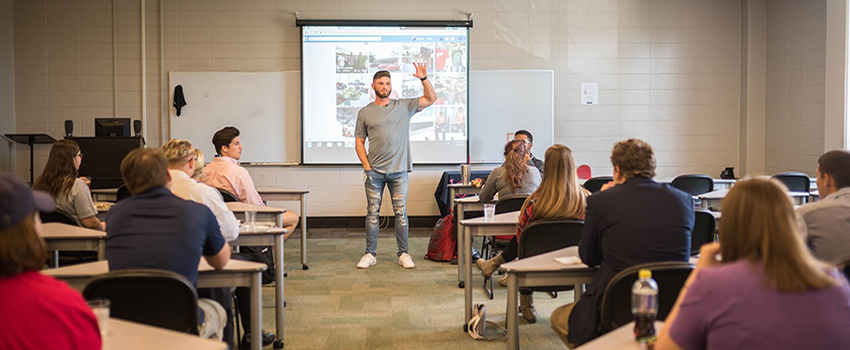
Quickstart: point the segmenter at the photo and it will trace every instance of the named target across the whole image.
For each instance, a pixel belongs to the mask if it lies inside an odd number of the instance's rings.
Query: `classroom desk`
[[[183,333],[115,318],[110,318],[108,322],[108,333],[102,338],[103,350],[145,350],[149,349],[170,350],[182,350],[186,349],[203,350],[227,350],[227,343],[201,338],[196,335]]]
[[[300,220],[301,236],[301,257],[302,269],[305,270],[309,269],[307,262],[307,201],[306,197],[310,190],[302,189],[290,189],[274,187],[257,187],[256,190],[265,201],[300,201],[300,210],[301,216]]]
[[[276,305],[284,305],[284,247],[283,234],[287,233],[288,229],[278,228],[268,228],[251,231],[240,229],[238,237],[229,243],[233,246],[275,246],[273,251],[275,264],[275,294],[276,312],[275,316],[276,332],[277,339],[281,341],[284,339],[284,308]]]
[[[696,197],[702,201],[701,208],[713,211],[721,211],[721,203],[724,198],[728,194],[729,190],[718,190],[697,196]],[[786,192],[794,201],[794,205],[800,205],[806,202],[811,193],[808,192]]]
[[[624,350],[642,350],[644,349],[640,343],[636,340],[633,332],[634,328],[634,322],[631,322],[583,345],[577,349],[586,350],[607,350],[611,349]],[[660,321],[656,321],[655,324],[656,334],[660,333],[664,323]]]
[[[279,208],[236,202],[228,202],[226,204],[229,210],[233,212],[237,217],[239,219],[244,221],[244,213],[250,211],[258,212],[256,220],[258,223],[263,222],[264,219],[268,221],[274,222],[277,227],[282,227],[282,214],[288,210]],[[274,219],[268,220],[267,218],[271,217]]]
[[[730,189],[734,185],[737,180],[735,179],[723,179],[713,178],[714,186],[713,190]],[[671,183],[676,177],[665,177],[661,178],[657,178],[656,181],[660,183]]]
[[[463,198],[456,199],[455,203],[457,210],[456,212],[457,232],[461,232],[463,228],[461,223],[464,219],[464,211],[481,211],[484,207],[484,203],[480,202],[477,195]],[[465,250],[461,249],[458,249],[458,288],[464,288],[464,282],[463,278],[464,274],[463,265]]]
[[[454,183],[456,184],[447,184],[448,192],[448,208],[455,214],[456,230],[456,237],[458,237],[458,285],[459,288],[464,288],[463,271],[463,254],[465,254],[465,250],[461,250],[460,247],[462,243],[460,238],[461,232],[461,221],[463,216],[462,212],[459,212],[460,208],[455,207],[458,203],[457,195],[473,195],[477,196],[481,189],[471,184]],[[466,210],[472,210],[468,206]],[[469,202],[465,202],[464,205],[469,204]],[[473,202],[478,202],[477,199]],[[483,211],[483,205],[481,207]]]
[[[117,202],[117,194],[118,188],[107,188],[105,189],[94,189],[90,190],[94,202],[100,201]]]
[[[583,285],[591,283],[597,269],[581,264],[566,265],[556,262],[555,258],[567,257],[571,256],[578,257],[578,246],[573,246],[546,253],[521,259],[501,265],[501,270],[507,272],[508,287],[506,321],[508,350],[518,350],[519,346],[518,307],[518,296],[520,287],[547,287],[573,285],[574,289],[575,301],[578,301],[583,289]]]
[[[462,243],[458,250],[464,250],[464,258],[463,262],[465,270],[464,277],[465,300],[464,307],[464,311],[465,315],[463,329],[466,333],[468,321],[472,318],[472,308],[473,304],[472,289],[472,265],[471,258],[472,236],[516,235],[516,226],[519,216],[519,211],[514,211],[495,215],[494,219],[489,221],[482,217],[462,221],[463,227],[459,241]]]
[[[267,269],[266,264],[237,260],[231,260],[223,270],[215,270],[202,258],[199,264],[198,288],[249,287],[251,296],[251,334],[261,334],[262,318],[262,294],[261,287],[262,281],[261,272]],[[87,283],[92,277],[110,272],[109,271],[108,261],[100,261],[40,271],[44,274],[65,281],[74,289],[82,291]],[[251,350],[260,350],[262,345],[262,337],[252,337]],[[279,303],[276,307],[276,312],[282,312],[283,305]]]
[[[97,251],[99,260],[105,260],[105,246],[106,232],[77,226],[59,223],[43,223],[40,236],[44,239],[47,251],[52,251],[53,266],[58,268],[58,251]]]

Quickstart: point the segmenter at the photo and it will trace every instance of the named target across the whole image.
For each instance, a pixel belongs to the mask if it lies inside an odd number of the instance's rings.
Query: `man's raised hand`
[[[416,70],[416,71],[413,75],[418,78],[421,79],[426,77],[427,75],[427,71],[426,64],[422,63],[422,64],[415,62],[413,64]]]

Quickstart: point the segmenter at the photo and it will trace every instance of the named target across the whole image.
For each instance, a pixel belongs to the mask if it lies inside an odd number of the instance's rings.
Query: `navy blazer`
[[[585,223],[579,248],[580,257],[587,266],[600,266],[592,281],[574,308],[569,319],[569,341],[579,346],[599,336],[599,304],[607,284],[618,272],[635,265],[652,262],[671,261],[688,261],[690,255],[691,235],[694,224],[694,212],[692,196],[667,184],[660,184],[649,178],[637,176],[605,191],[588,196]]]

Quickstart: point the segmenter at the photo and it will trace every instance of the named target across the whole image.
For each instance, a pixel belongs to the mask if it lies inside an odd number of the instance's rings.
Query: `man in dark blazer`
[[[560,307],[551,316],[551,326],[569,347],[579,346],[599,336],[600,315],[598,307],[607,284],[617,273],[632,266],[645,263],[667,261],[688,261],[690,254],[690,245],[695,213],[691,196],[666,184],[654,182],[656,164],[652,147],[642,140],[630,139],[616,143],[611,156],[614,181],[603,186],[602,191],[588,197],[585,222],[579,249],[581,259],[587,266],[599,266],[599,269],[578,302]]]

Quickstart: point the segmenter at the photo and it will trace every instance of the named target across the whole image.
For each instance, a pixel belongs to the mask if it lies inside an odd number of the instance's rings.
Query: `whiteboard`
[[[179,118],[173,106],[169,117],[171,137],[190,140],[196,148],[202,149],[209,162],[215,153],[211,140],[214,132],[228,125],[237,127],[242,135],[243,151],[241,163],[301,163],[301,126],[300,71],[282,72],[169,72],[169,101],[173,101],[174,86],[182,85],[187,105],[183,107]],[[472,162],[501,163],[503,146],[507,141],[507,134],[520,129],[529,130],[534,136],[534,148],[540,156],[554,141],[554,71],[470,71],[469,94],[469,112],[470,158]]]
[[[541,159],[543,154],[554,142],[554,72],[550,70],[515,70],[513,71],[471,71],[469,92],[470,134],[470,158],[472,162],[499,163],[503,161],[503,152],[508,134],[523,129],[530,131],[534,139],[534,150]]]
[[[202,150],[207,161],[211,161],[215,151],[211,141],[214,133],[226,125],[239,128],[243,147],[241,162],[276,163],[299,163],[300,156],[300,71],[284,72],[170,72],[169,86],[170,96],[169,101],[173,101],[174,88],[178,85],[182,86],[187,105],[182,108],[180,117],[176,116],[176,109],[171,106],[170,121],[171,138],[190,140],[194,147]]]

